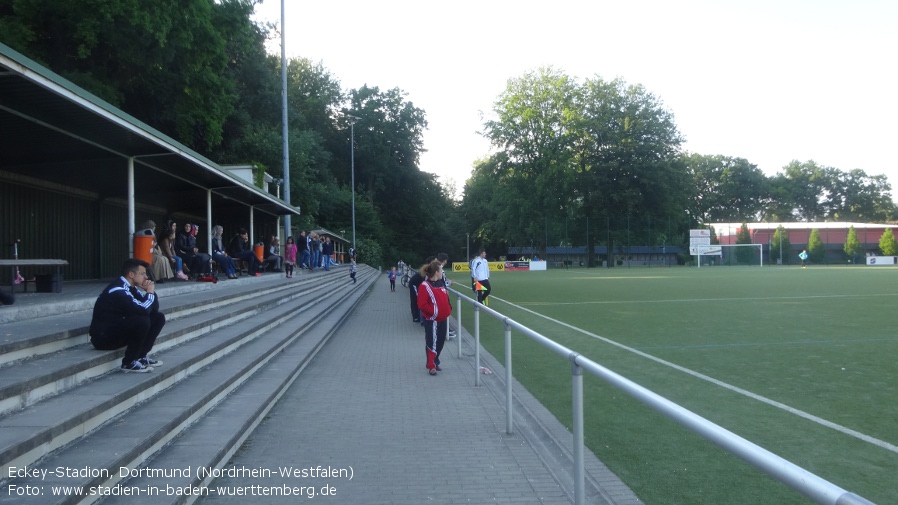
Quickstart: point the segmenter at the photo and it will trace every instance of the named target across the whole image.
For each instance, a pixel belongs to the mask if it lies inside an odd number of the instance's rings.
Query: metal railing
[[[472,305],[474,313],[475,386],[480,386],[481,367],[480,360],[480,316],[482,312],[504,323],[504,338],[506,401],[506,434],[514,434],[512,356],[511,333],[513,328],[571,362],[572,388],[574,492],[575,505],[583,505],[585,501],[583,371],[587,371],[653,409],[717,445],[817,503],[821,505],[875,505],[871,501],[850,492],[790,462],[641,386],[484,305],[454,289],[448,289],[457,296],[458,345],[459,357],[462,357],[461,331],[463,302]]]

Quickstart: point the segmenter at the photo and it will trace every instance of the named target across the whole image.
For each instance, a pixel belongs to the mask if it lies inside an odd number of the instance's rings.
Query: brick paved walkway
[[[276,474],[269,477],[219,478],[212,486],[312,486],[319,495],[315,499],[331,503],[380,504],[570,504],[572,500],[524,434],[505,435],[504,405],[488,387],[474,387],[473,365],[469,359],[457,359],[457,343],[448,341],[442,356],[442,372],[434,378],[425,371],[423,330],[409,317],[407,291],[400,287],[391,294],[386,281],[374,283],[373,289],[337,335],[330,340],[231,461],[227,467],[351,469],[352,477],[286,478]],[[608,496],[620,496],[613,503],[639,503],[635,496],[610,474],[612,490],[589,496],[589,503],[612,503]],[[244,504],[248,498],[211,496],[200,503]],[[297,498],[263,497],[258,503],[297,503]],[[568,433],[551,416],[539,422],[553,426],[554,433]],[[320,496],[323,487],[332,489],[333,496]],[[599,481],[608,476],[591,476]]]

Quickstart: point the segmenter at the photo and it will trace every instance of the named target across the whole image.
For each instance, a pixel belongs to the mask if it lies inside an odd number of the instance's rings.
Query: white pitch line
[[[665,360],[659,358],[609,339],[539,313],[494,296],[489,297],[524,311],[583,334],[615,346],[635,354],[703,380],[777,408],[869,443],[894,453],[898,454],[898,446],[870,436],[776,401],[759,395]]]
[[[830,298],[857,298],[880,297],[893,297],[898,296],[898,292],[894,294],[886,294],[828,295],[815,295],[784,297],[754,297],[732,298],[700,298],[686,299],[682,298],[674,299],[644,300],[622,300],[600,301],[560,302],[524,302],[525,305],[533,306],[562,305],[617,304],[623,304],[638,303],[642,304],[653,303],[683,303],[706,302],[755,301],[759,300],[770,301],[793,300],[819,299]],[[496,299],[510,304],[510,302],[494,297]]]

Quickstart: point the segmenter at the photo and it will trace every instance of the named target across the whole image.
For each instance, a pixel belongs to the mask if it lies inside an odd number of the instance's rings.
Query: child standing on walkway
[[[354,257],[353,257],[350,263],[350,276],[354,285],[356,282],[356,263]]]
[[[418,306],[421,311],[421,317],[425,332],[426,356],[426,367],[430,375],[436,375],[440,369],[440,353],[445,343],[448,327],[447,320],[451,313],[451,307],[448,294],[443,277],[442,266],[440,260],[435,260],[422,267],[421,274],[425,279],[418,288]]]
[[[395,292],[395,287],[397,272],[396,267],[392,267],[389,273],[388,273],[390,285],[390,288],[391,292]]]
[[[285,272],[287,278],[292,278],[293,273],[296,263],[297,247],[292,236],[289,236],[286,241],[285,250]]]

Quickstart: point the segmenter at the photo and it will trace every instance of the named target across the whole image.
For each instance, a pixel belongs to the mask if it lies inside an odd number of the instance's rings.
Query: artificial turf
[[[493,299],[489,307],[835,484],[877,503],[898,503],[898,489],[894,484],[898,463],[898,339],[894,307],[898,299],[898,269],[890,267],[765,267],[631,268],[551,270],[542,272],[494,272],[491,277]],[[648,504],[710,504],[811,503],[806,498],[596,378],[587,375],[585,392],[586,444]],[[521,334],[513,336],[514,375],[563,423],[571,427],[570,363]],[[503,359],[503,324],[488,317],[481,317],[481,342],[496,358]],[[473,332],[472,311],[463,309],[464,326]],[[449,276],[467,285],[464,273]]]

